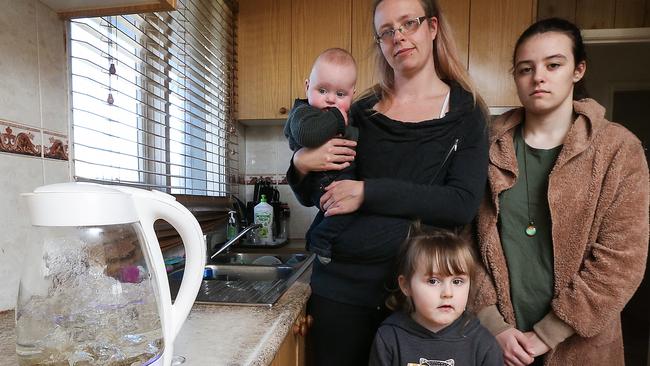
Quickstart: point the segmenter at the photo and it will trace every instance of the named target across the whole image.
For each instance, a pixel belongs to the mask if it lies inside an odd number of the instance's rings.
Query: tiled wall
[[[19,194],[30,191],[41,185],[68,181],[70,177],[68,158],[68,98],[67,65],[65,50],[65,26],[55,13],[36,0],[24,0],[16,1],[0,0],[0,85],[0,208],[0,223],[2,230],[0,237],[0,311],[15,307],[24,246],[34,239],[33,232],[26,216],[26,210]]]
[[[291,239],[304,239],[305,233],[317,212],[315,207],[307,208],[298,203],[286,181],[286,173],[292,154],[283,132],[283,126],[274,120],[270,125],[254,126],[245,126],[239,125],[240,141],[240,153],[244,152],[240,158],[240,172],[243,172],[243,179],[245,183],[240,190],[240,197],[246,197],[246,201],[252,200],[254,179],[261,177],[268,177],[275,182],[280,194],[280,200],[289,204],[291,212],[289,229]],[[242,142],[246,146],[242,149]]]

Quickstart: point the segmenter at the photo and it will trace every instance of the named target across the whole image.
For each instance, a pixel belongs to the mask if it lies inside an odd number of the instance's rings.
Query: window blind
[[[238,172],[238,149],[234,117],[235,43],[236,25],[234,0],[178,0],[176,11],[130,15],[77,19],[70,22],[70,49],[73,133],[73,159],[75,179],[80,180],[119,183],[152,188],[173,194],[208,196],[225,196],[232,192],[232,185]]]

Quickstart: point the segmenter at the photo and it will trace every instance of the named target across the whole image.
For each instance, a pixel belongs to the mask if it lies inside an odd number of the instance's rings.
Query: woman
[[[334,242],[332,261],[326,265],[315,261],[311,283],[313,293],[308,304],[308,312],[315,318],[309,339],[309,353],[317,365],[350,365],[367,364],[369,350],[378,325],[388,314],[384,302],[390,287],[395,258],[399,246],[406,236],[411,220],[420,219],[426,224],[452,226],[468,224],[475,215],[484,190],[487,166],[487,134],[482,104],[457,56],[448,26],[435,1],[401,0],[385,0],[376,2],[373,12],[374,29],[376,33],[379,86],[351,106],[351,120],[359,129],[359,143],[335,138],[316,149],[303,148],[295,153],[288,174],[289,182],[300,201],[306,203],[318,182],[313,181],[309,172],[344,169],[355,158],[359,180],[343,180],[329,184],[320,202],[326,216],[359,212],[354,222]],[[312,227],[323,218],[319,213]]]
[[[531,25],[516,42],[513,59],[513,75],[522,107],[500,116],[491,126],[488,178],[489,190],[479,211],[478,229],[481,254],[489,276],[478,291],[474,306],[482,322],[496,337],[503,350],[507,365],[543,364],[548,365],[624,365],[620,313],[643,277],[648,241],[648,170],[643,149],[638,139],[623,127],[604,118],[605,109],[592,99],[579,99],[580,83],[586,71],[586,56],[579,29],[569,21],[548,18]]]

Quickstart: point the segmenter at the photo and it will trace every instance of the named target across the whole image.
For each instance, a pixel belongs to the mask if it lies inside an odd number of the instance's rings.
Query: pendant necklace
[[[525,232],[528,237],[532,237],[536,235],[537,230],[535,225],[534,220],[531,216],[530,206],[529,187],[528,183],[527,160],[527,147],[524,136],[524,130],[522,126],[522,137],[524,153],[524,168],[526,188],[527,206],[528,219],[528,223],[526,227]]]

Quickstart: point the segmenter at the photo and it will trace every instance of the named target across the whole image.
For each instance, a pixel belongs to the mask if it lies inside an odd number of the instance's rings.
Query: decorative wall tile
[[[58,18],[56,14],[37,0],[3,1],[0,13],[0,67],[3,75],[0,79],[0,158],[0,201],[2,205],[0,212],[0,222],[5,229],[0,237],[0,311],[15,308],[23,257],[38,254],[29,252],[30,244],[36,240],[36,232],[30,224],[24,200],[20,198],[20,193],[30,192],[40,185],[70,181],[67,146],[68,142],[68,108],[67,61],[65,57],[65,21]],[[53,159],[43,158],[44,152]],[[43,128],[47,130],[45,139],[43,135]]]
[[[265,175],[264,174],[260,175],[243,175],[244,181],[242,184],[249,185],[254,185],[258,182],[262,181],[269,182],[274,185],[288,184],[286,177],[286,175],[282,174],[269,174]]]
[[[31,127],[7,121],[0,120],[0,151],[10,153],[41,157],[42,148],[41,144],[42,136],[41,130]]]
[[[63,160],[69,160],[68,151],[69,145],[67,136],[62,134],[57,133],[48,131],[43,131],[43,156],[47,158]]]

